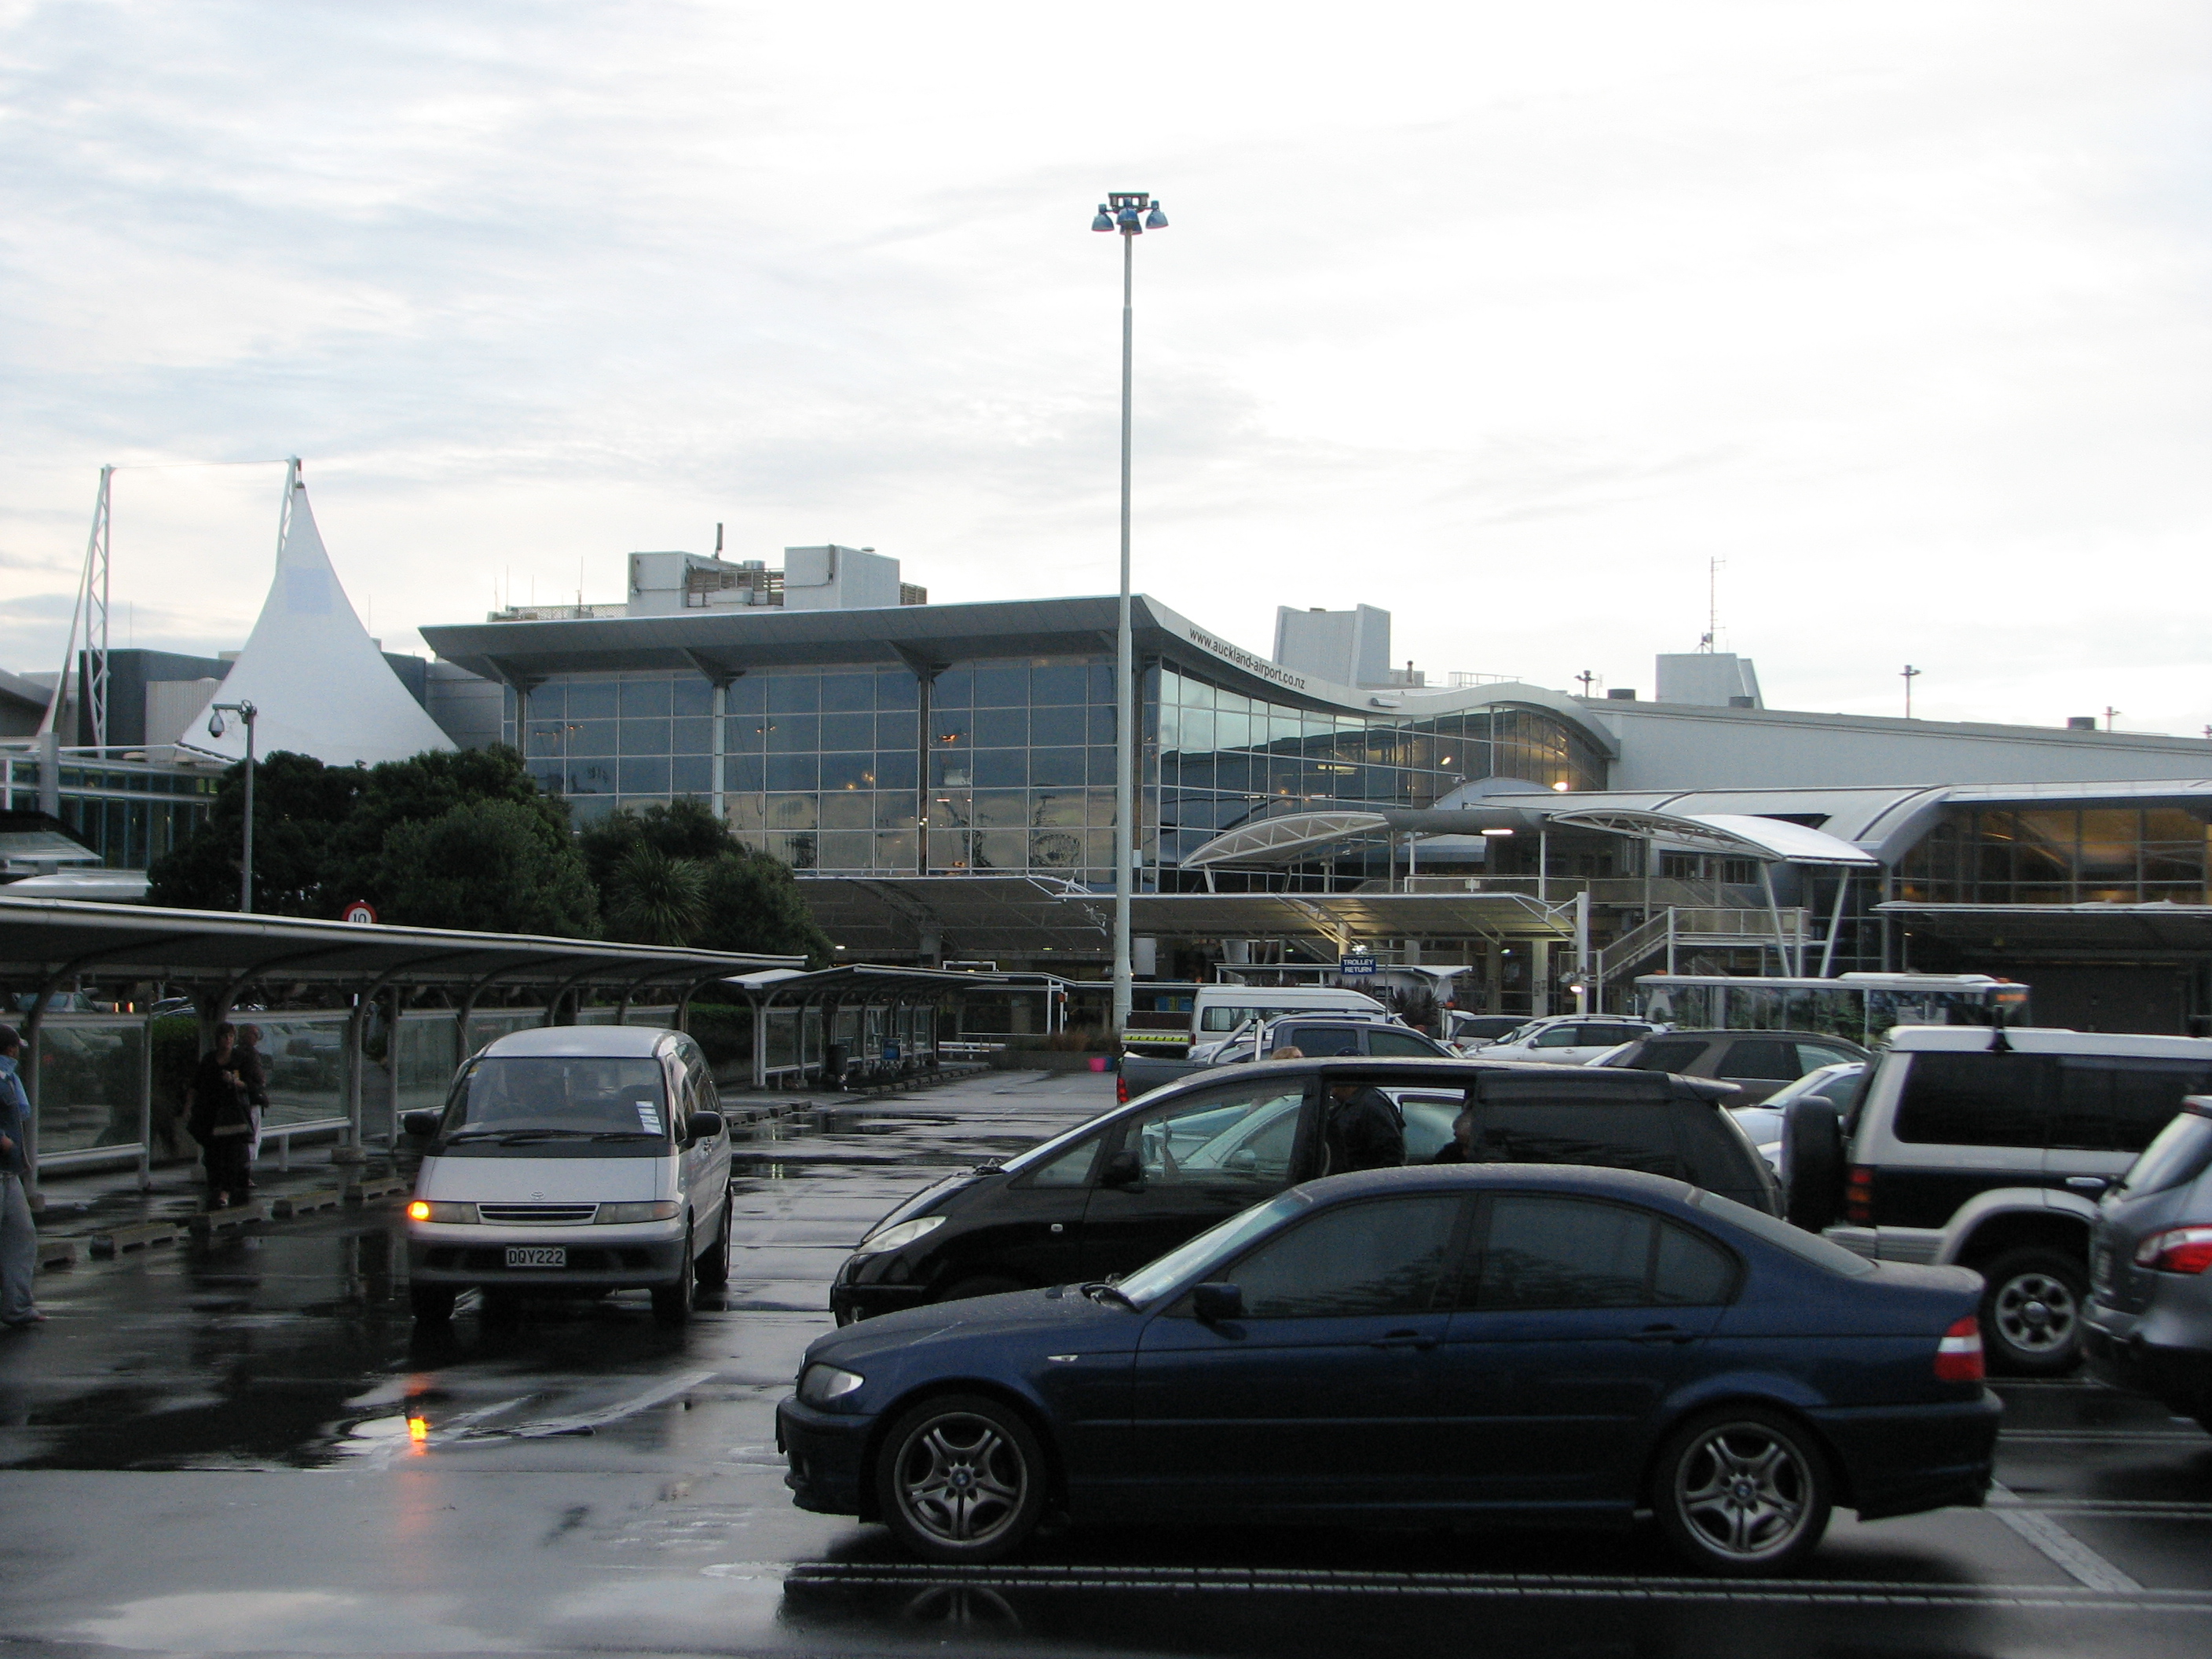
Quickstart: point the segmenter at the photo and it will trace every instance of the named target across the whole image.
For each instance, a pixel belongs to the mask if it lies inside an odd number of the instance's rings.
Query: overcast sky
[[[100,464],[114,461],[116,641],[204,650],[241,644],[269,579],[282,468],[149,466],[300,455],[337,568],[389,648],[420,649],[417,625],[478,618],[500,596],[619,599],[625,550],[709,547],[720,520],[733,557],[832,539],[894,554],[939,602],[1109,591],[1114,582],[1119,328],[1117,245],[1087,227],[1103,191],[1151,189],[1175,222],[1138,245],[1137,586],[1244,646],[1269,649],[1276,604],[1392,609],[1397,659],[1567,685],[1583,670],[1650,694],[1653,653],[1696,647],[1717,557],[1723,645],[1755,657],[1771,706],[1895,714],[1905,662],[1919,665],[1916,714],[2049,724],[2115,706],[2120,727],[2198,733],[2206,726],[2212,423],[2212,13],[2200,3],[1875,3],[1024,4],[195,4],[0,2],[0,666],[47,669],[58,661]]]

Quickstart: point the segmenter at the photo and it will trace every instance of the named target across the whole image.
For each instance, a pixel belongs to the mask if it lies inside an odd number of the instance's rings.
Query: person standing
[[[249,1023],[238,1028],[239,1070],[250,1110],[252,1131],[248,1157],[249,1173],[258,1163],[263,1139],[264,1115],[270,1101],[267,1091],[268,1065],[258,1047],[262,1034],[258,1027]]]
[[[22,1329],[44,1322],[46,1316],[36,1309],[32,1292],[37,1259],[35,1228],[27,1194],[31,1127],[29,1103],[17,1073],[23,1042],[14,1028],[0,1024],[0,1326]]]
[[[250,1183],[248,1160],[252,1133],[251,1106],[236,1048],[234,1026],[226,1022],[216,1027],[216,1047],[200,1060],[191,1085],[188,1128],[202,1146],[207,1177],[209,1209],[218,1209],[246,1202]]]

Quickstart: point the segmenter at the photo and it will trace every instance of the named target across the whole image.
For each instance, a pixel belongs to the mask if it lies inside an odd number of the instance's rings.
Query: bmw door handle
[[[1389,1333],[1370,1343],[1371,1346],[1380,1349],[1409,1348],[1423,1351],[1433,1350],[1438,1344],[1438,1339],[1411,1330],[1401,1330]]]
[[[2064,1184],[2069,1188],[2080,1190],[2100,1192],[2112,1184],[2111,1179],[2104,1176],[2087,1176],[2066,1178]]]
[[[1695,1340],[1693,1333],[1686,1332],[1672,1324],[1656,1324],[1647,1327],[1630,1340],[1639,1343],[1650,1344],[1664,1342],[1678,1344],[1686,1344]]]

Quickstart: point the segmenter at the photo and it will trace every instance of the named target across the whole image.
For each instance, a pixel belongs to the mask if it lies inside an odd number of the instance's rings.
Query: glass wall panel
[[[48,1015],[38,1033],[40,1099],[36,1127],[37,1149],[41,1157],[93,1148],[138,1146],[141,1072],[147,1025],[143,1018]]]

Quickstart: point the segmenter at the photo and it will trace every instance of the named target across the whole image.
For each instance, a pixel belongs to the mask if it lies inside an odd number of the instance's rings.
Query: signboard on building
[[[1377,971],[1377,961],[1371,954],[1365,952],[1340,954],[1339,966],[1340,974],[1348,976],[1373,976]]]

